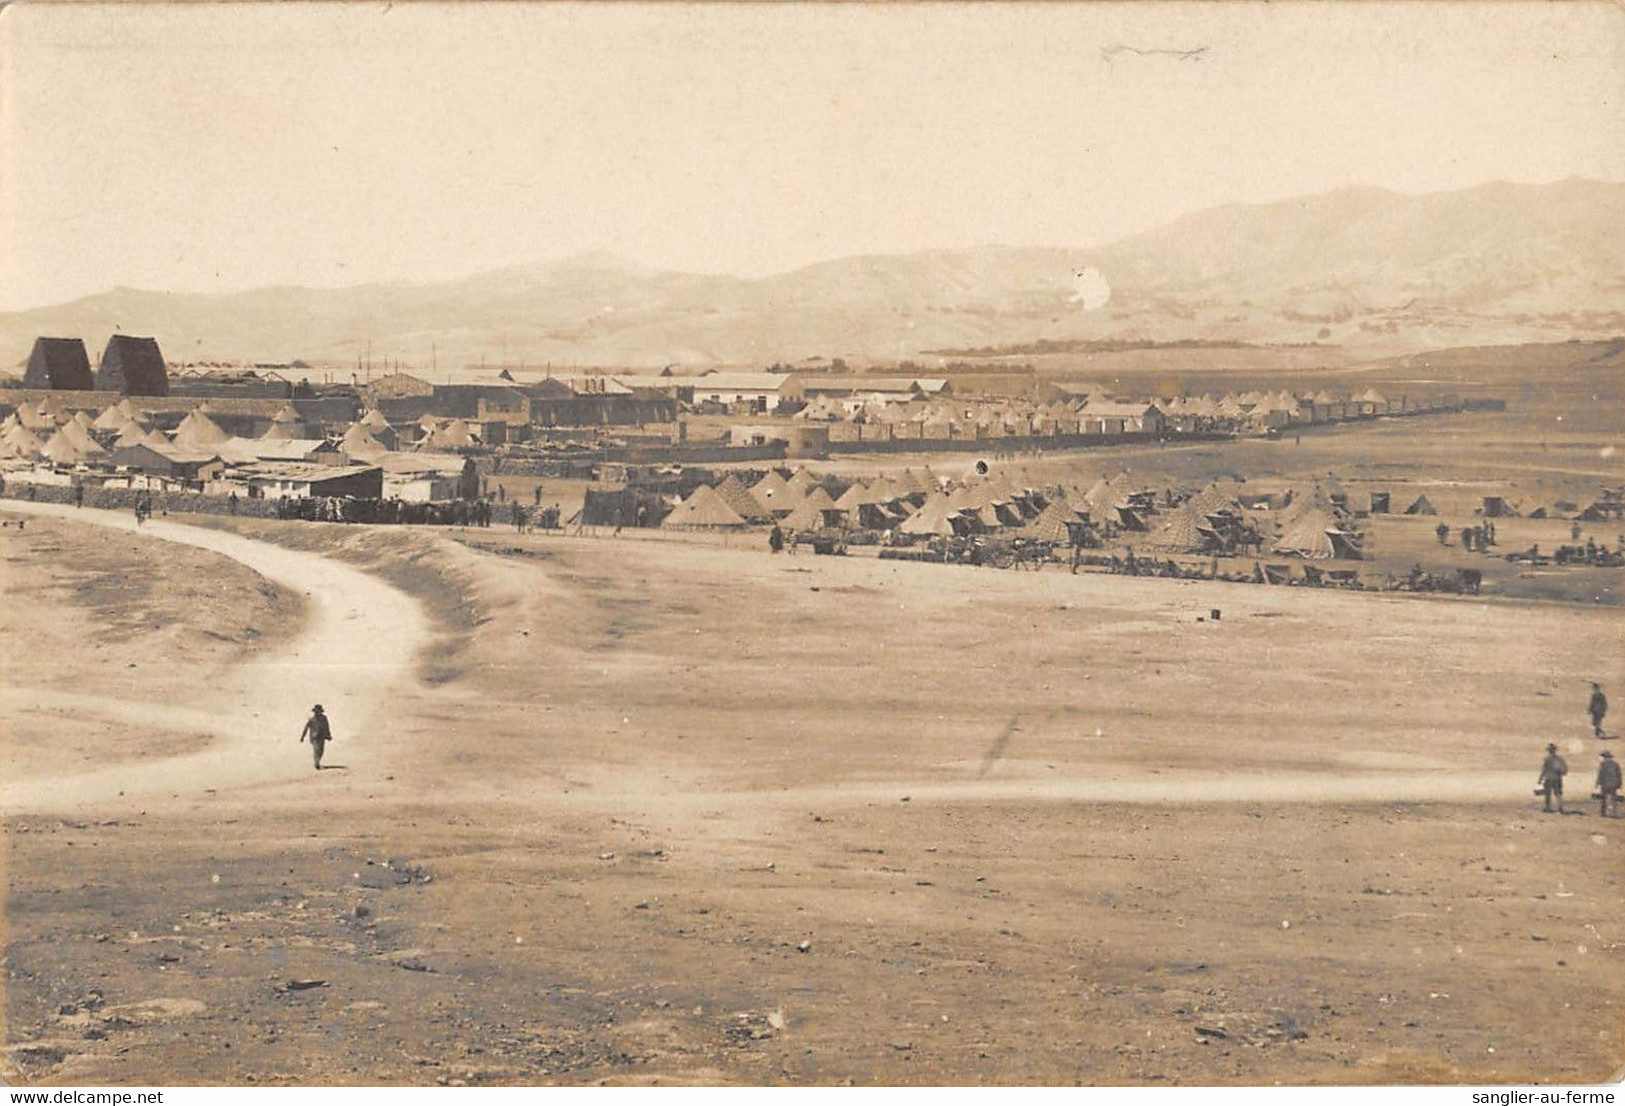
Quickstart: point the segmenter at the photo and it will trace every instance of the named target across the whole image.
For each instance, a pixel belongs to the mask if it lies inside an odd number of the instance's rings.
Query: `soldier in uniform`
[[[312,714],[305,724],[300,737],[301,742],[308,740],[311,745],[315,769],[320,771],[322,767],[321,762],[325,746],[332,738],[329,721],[321,705],[317,704],[312,709]]]
[[[1601,755],[1596,781],[1601,816],[1610,817],[1610,806],[1614,812],[1612,816],[1619,817],[1620,799],[1619,793],[1622,783],[1622,775],[1620,766],[1610,750],[1604,750]]]
[[[1608,709],[1608,702],[1600,683],[1593,682],[1591,695],[1588,704],[1588,713],[1593,726],[1595,737],[1600,738],[1604,736],[1602,725]]]
[[[1547,753],[1540,771],[1539,790],[1545,801],[1544,812],[1553,812],[1553,799],[1555,795],[1557,813],[1563,814],[1563,779],[1568,769],[1566,761],[1559,755],[1556,744],[1547,744]]]

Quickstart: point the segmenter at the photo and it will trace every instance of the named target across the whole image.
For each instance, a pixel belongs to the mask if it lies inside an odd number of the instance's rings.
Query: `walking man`
[[[1594,737],[1600,738],[1604,737],[1603,722],[1608,710],[1608,702],[1600,683],[1593,682],[1591,694],[1588,705],[1588,713],[1594,729]]]
[[[1557,813],[1563,814],[1563,779],[1568,769],[1566,761],[1559,755],[1556,744],[1547,744],[1547,753],[1540,771],[1539,790],[1545,801],[1544,812],[1553,812],[1553,799],[1555,795]]]
[[[332,738],[329,721],[321,705],[317,704],[312,709],[312,714],[305,724],[300,737],[301,742],[308,740],[311,746],[315,770],[320,771],[322,767],[321,762],[325,746]]]
[[[1622,782],[1622,775],[1620,766],[1610,750],[1604,750],[1601,755],[1596,781],[1602,817],[1610,817],[1610,806],[1614,817],[1619,817],[1620,805],[1619,793]]]

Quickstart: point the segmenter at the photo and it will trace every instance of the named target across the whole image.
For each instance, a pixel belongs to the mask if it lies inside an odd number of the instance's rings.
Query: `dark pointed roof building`
[[[24,378],[24,388],[64,390],[93,390],[94,384],[86,347],[80,338],[68,338],[38,337],[29,358]]]
[[[119,392],[126,395],[143,396],[168,396],[169,388],[166,365],[155,338],[115,335],[110,337],[101,359],[95,382],[97,390]]]

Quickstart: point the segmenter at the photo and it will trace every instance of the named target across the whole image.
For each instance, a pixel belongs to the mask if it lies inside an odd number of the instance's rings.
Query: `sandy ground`
[[[267,589],[286,588],[299,597],[303,626],[285,644],[257,648],[224,673],[201,672],[185,656],[174,658],[158,687],[137,686],[116,700],[104,694],[63,696],[13,682],[4,689],[11,709],[25,717],[39,709],[102,716],[143,727],[165,727],[172,714],[186,725],[195,751],[83,771],[11,780],[0,786],[0,811],[81,808],[121,797],[138,800],[150,794],[264,785],[297,777],[279,737],[297,734],[313,698],[362,731],[389,691],[402,682],[427,639],[423,615],[409,598],[366,574],[328,560],[225,534],[155,520],[139,528],[142,539],[210,551],[256,576]],[[138,530],[134,520],[121,512],[83,511],[43,504],[17,504],[8,514],[95,526],[128,534]],[[191,571],[194,580],[212,577],[217,561],[184,556],[179,564],[163,564],[163,574]],[[184,596],[170,611],[149,615],[161,636],[171,618],[184,625],[190,614]],[[33,625],[52,621],[49,611],[11,640],[29,642],[29,652],[39,657]],[[24,749],[49,739],[26,731],[15,736]],[[226,586],[246,573],[226,567]],[[366,743],[358,741],[353,761],[366,755]],[[151,561],[169,560],[164,552],[148,551]],[[54,661],[71,661],[77,649]]]
[[[268,584],[303,600],[269,649],[213,655],[220,677],[169,684],[153,702],[211,744],[86,777],[80,769],[7,788],[7,1078],[27,1082],[329,1082],[1206,1083],[1597,1080],[1621,1069],[1620,821],[1543,815],[1529,792],[1545,740],[1559,741],[1574,767],[1570,799],[1584,799],[1599,747],[1583,718],[1584,676],[1621,684],[1617,611],[1506,600],[1384,596],[805,557],[680,542],[472,534],[480,549],[439,534],[220,519],[138,534],[129,555],[170,560],[176,537],[241,560],[244,604]],[[339,739],[319,777],[293,739],[313,693],[331,708]],[[7,618],[92,617],[70,590],[16,596]],[[71,557],[107,542],[83,517],[52,522]],[[181,606],[175,626],[210,623],[202,607]]]

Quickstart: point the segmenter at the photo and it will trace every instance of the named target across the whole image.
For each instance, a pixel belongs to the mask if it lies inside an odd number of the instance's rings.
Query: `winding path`
[[[335,759],[354,769],[369,765],[368,734],[387,722],[380,709],[391,692],[409,682],[415,655],[429,637],[429,624],[417,602],[390,584],[342,562],[225,532],[158,521],[139,528],[143,536],[217,552],[306,597],[307,621],[299,637],[236,668],[197,703],[114,702],[101,697],[12,688],[0,692],[0,706],[8,710],[64,705],[106,717],[210,734],[214,740],[196,753],[75,774],[0,785],[0,814],[67,810],[112,801],[282,784],[312,776],[307,752],[296,744],[297,730],[313,701],[322,701],[335,721]],[[1316,773],[1272,771],[943,781],[939,779],[874,781],[753,791],[699,789],[670,792],[651,781],[547,794],[550,806],[626,809],[653,802],[666,808],[755,809],[896,802],[904,796],[921,803],[1019,802],[1198,803],[1479,802],[1528,797],[1534,772],[1408,771]],[[6,501],[5,510],[135,531],[134,519],[123,513]],[[463,798],[513,802],[500,781],[492,780]]]
[[[190,793],[280,783],[313,775],[307,750],[297,743],[298,731],[313,702],[321,701],[334,721],[335,741],[328,757],[355,769],[367,765],[367,734],[383,722],[379,712],[392,689],[410,681],[415,654],[429,638],[429,624],[418,603],[399,590],[357,568],[317,554],[293,550],[227,532],[154,520],[138,528],[128,513],[7,500],[5,510],[140,533],[144,537],[202,548],[235,560],[282,587],[299,592],[306,602],[306,622],[297,638],[257,654],[233,670],[194,703],[126,703],[120,710],[125,716],[168,720],[174,727],[209,734],[214,740],[197,752],[150,762],[128,762],[92,772],[0,784],[0,813],[64,810],[125,798]],[[26,689],[5,695],[7,709],[27,709],[29,694]],[[39,693],[39,706],[52,705],[58,696]]]

